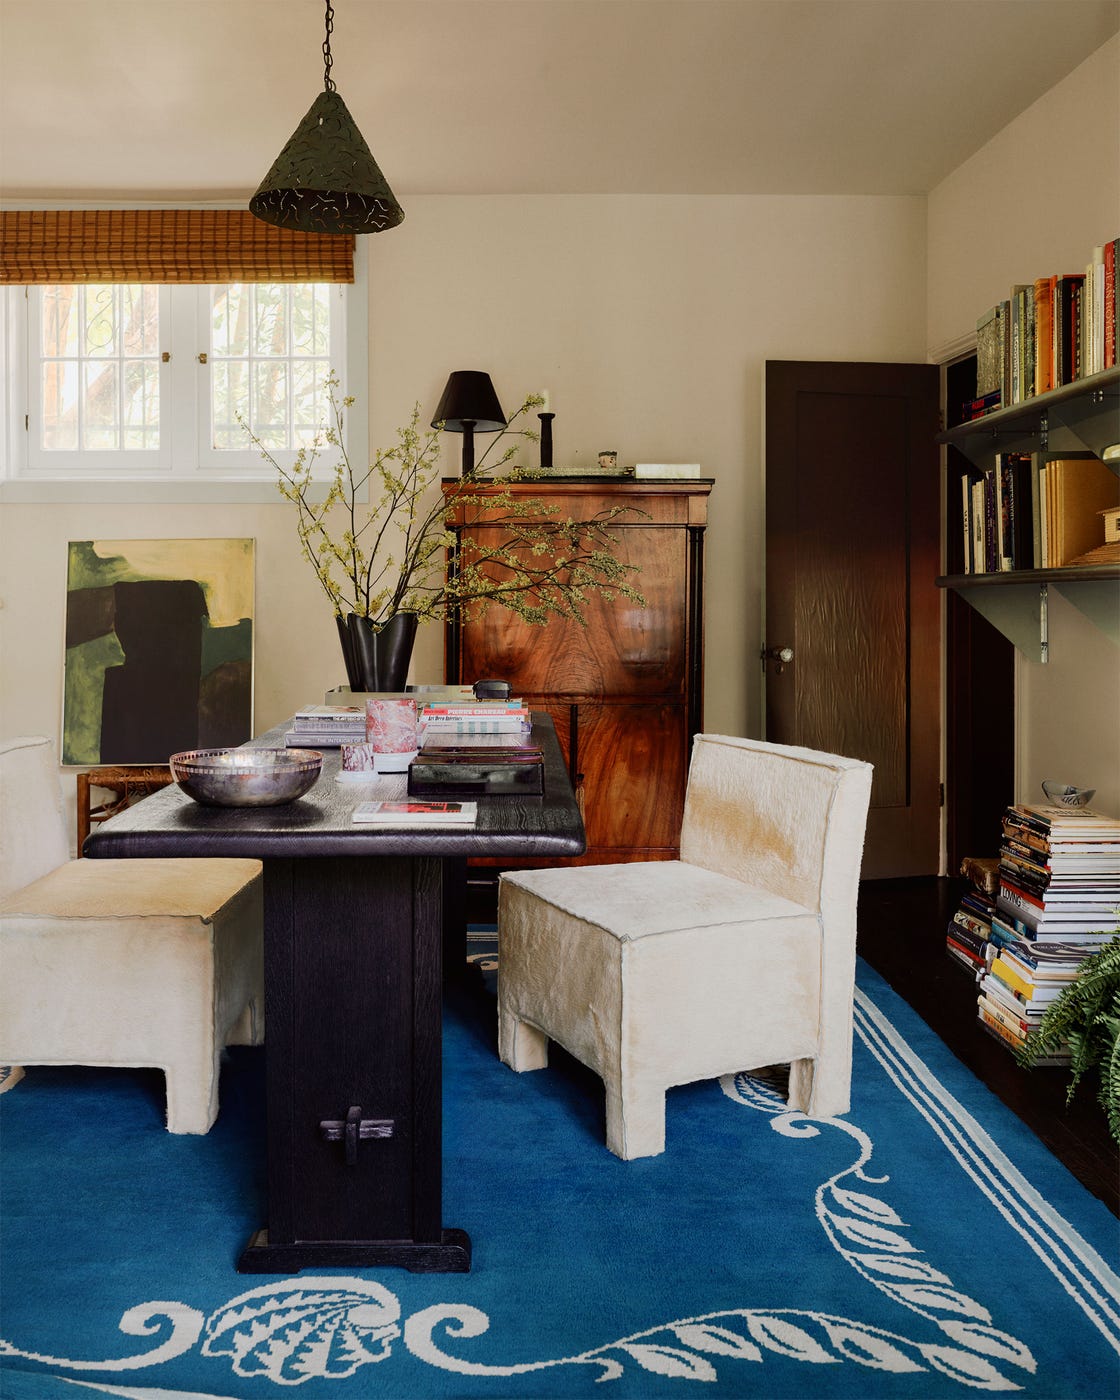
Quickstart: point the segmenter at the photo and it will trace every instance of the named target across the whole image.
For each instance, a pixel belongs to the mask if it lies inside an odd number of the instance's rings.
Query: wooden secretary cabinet
[[[585,823],[588,849],[568,864],[676,858],[692,736],[703,727],[703,546],[710,481],[637,481],[629,479],[543,479],[502,485],[514,494],[558,507],[559,518],[581,519],[620,505],[634,510],[610,525],[617,557],[638,568],[631,581],[647,602],[643,608],[622,597],[609,602],[592,595],[585,608],[586,627],[562,618],[534,627],[504,609],[492,606],[481,617],[448,623],[446,638],[446,679],[455,684],[491,677],[510,680],[515,694],[553,719]],[[451,519],[458,549],[466,535],[484,541],[490,526],[459,518]]]

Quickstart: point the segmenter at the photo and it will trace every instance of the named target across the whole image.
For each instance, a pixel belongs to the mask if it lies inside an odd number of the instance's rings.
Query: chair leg
[[[545,1068],[548,1062],[548,1037],[536,1027],[518,1017],[499,1003],[499,1058],[518,1073]]]
[[[206,1134],[217,1117],[219,1105],[220,1047],[215,1047],[211,1055],[204,1053],[164,1068],[167,1100],[167,1127],[169,1132],[177,1134]]]
[[[822,1054],[817,1060],[805,1059],[792,1062],[790,1068],[790,1088],[788,1102],[791,1109],[797,1109],[815,1118],[829,1118],[847,1113],[850,1108],[850,1088],[851,1074],[850,1063]]]
[[[606,1082],[606,1145],[613,1154],[624,1160],[660,1155],[665,1151],[665,1089],[659,1086],[631,1089],[624,1093],[618,1083]]]
[[[814,1060],[807,1058],[791,1061],[789,1068],[789,1080],[787,1104],[791,1111],[808,1112],[814,1080]]]

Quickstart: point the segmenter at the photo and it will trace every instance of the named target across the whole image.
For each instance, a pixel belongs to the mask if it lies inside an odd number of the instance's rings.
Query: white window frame
[[[32,375],[38,373],[38,358],[32,359],[33,342],[38,341],[26,286],[0,287],[0,366],[6,391],[0,397],[0,501],[56,503],[138,502],[147,504],[203,502],[272,503],[278,500],[275,472],[250,443],[244,451],[214,451],[210,446],[210,371],[197,362],[201,349],[210,355],[209,286],[171,287],[172,296],[180,292],[172,314],[170,336],[161,347],[171,353],[167,380],[161,382],[161,454],[167,464],[153,465],[152,454],[112,451],[78,453],[32,452]],[[341,381],[338,392],[355,398],[345,417],[346,448],[355,460],[368,460],[368,280],[364,244],[356,241],[353,284],[331,283],[341,305],[332,309],[332,366]],[[331,477],[333,457],[328,451],[318,463],[324,479]]]

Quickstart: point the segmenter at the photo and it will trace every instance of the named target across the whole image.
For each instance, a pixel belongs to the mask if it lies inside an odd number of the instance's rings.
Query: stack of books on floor
[[[421,741],[421,745],[437,742],[446,736],[507,734],[514,735],[529,734],[531,727],[530,712],[522,700],[479,700],[455,703],[421,703],[418,717]]]
[[[366,706],[348,706],[323,704],[307,706],[295,715],[292,728],[285,732],[285,742],[288,747],[324,748],[339,747],[344,744],[365,742],[366,736]]]
[[[970,883],[946,931],[946,951],[951,960],[969,972],[976,979],[987,970],[986,951],[991,939],[991,920],[996,908],[995,892],[998,887],[998,861],[994,859],[967,858],[962,862],[961,873]]]
[[[1082,962],[1115,934],[1120,893],[1120,820],[1084,809],[1020,804],[1008,807],[1004,818],[996,909],[991,916],[988,971],[981,978],[978,1010],[983,1026],[1011,1049],[1021,1050],[1060,991],[1076,977]],[[1069,1056],[1059,1054],[1039,1063],[1064,1063]]]

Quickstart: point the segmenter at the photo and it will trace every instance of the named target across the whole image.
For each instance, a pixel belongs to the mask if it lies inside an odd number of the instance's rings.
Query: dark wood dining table
[[[398,829],[352,824],[356,801],[404,797],[405,775],[388,775],[363,783],[339,782],[339,750],[325,750],[321,777],[305,797],[283,806],[227,808],[199,805],[173,784],[104,822],[86,838],[84,854],[90,858],[253,857],[263,861],[268,1223],[255,1232],[236,1262],[239,1272],[294,1272],[303,1268],[396,1265],[418,1272],[469,1271],[472,1245],[466,1232],[442,1224],[441,994],[444,904],[465,878],[466,861],[472,857],[545,858],[578,855],[585,849],[584,827],[550,717],[533,713],[533,739],[544,749],[544,796],[480,796],[475,826]],[[252,741],[252,747],[284,747],[285,724]]]

